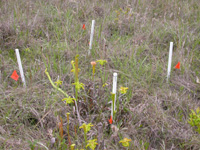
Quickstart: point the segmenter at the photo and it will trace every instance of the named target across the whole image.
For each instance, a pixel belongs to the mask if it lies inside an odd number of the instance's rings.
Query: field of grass
[[[200,150],[200,122],[200,115],[197,116],[197,125],[191,126],[188,122],[191,110],[196,110],[200,104],[200,85],[197,81],[200,76],[200,0],[194,0],[25,0],[0,0],[0,149],[11,150],[46,150],[60,150],[69,149],[70,144],[75,144],[75,149],[85,149],[87,140],[97,139],[96,150],[196,150]],[[118,73],[118,87],[128,87],[127,94],[121,94],[117,89],[117,110],[111,126],[109,123],[111,108],[112,76],[114,72]],[[15,51],[16,47],[20,50],[20,54],[27,84],[25,89],[20,78],[17,82],[10,78],[13,71],[19,72]],[[76,99],[77,107],[73,104],[66,105],[64,101],[65,95],[52,86],[45,72],[46,68],[54,83],[59,78],[63,82],[60,88],[70,96]],[[80,68],[78,75],[79,82],[84,84],[84,88],[77,92],[73,84],[76,82],[71,61],[75,59],[78,54],[78,68]],[[166,81],[168,56],[170,42],[174,42],[174,47],[171,76],[168,85]],[[95,20],[95,31],[91,54],[88,54],[91,25],[92,20]],[[86,141],[83,129],[79,128],[84,123],[93,123],[91,129],[86,136]],[[94,76],[90,61],[107,60],[106,64],[102,66],[97,63]],[[125,138],[131,139],[129,148],[123,147],[119,141]],[[173,69],[178,62],[182,63],[180,69]],[[68,121],[66,113],[70,113]],[[62,136],[61,130],[62,126],[64,131]],[[85,24],[86,29],[81,28]]]

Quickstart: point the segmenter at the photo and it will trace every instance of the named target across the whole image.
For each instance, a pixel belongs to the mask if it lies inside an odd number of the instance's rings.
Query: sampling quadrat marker
[[[90,37],[89,48],[88,55],[90,55],[90,52],[92,48],[92,44],[93,40],[94,32],[95,20],[92,20],[91,32]]]
[[[113,104],[113,102],[112,100],[111,113],[112,120],[114,116],[113,115],[116,108],[116,98],[117,84],[117,73],[113,73],[113,86],[112,93],[115,94],[115,99]]]
[[[168,65],[167,78],[167,83],[168,83],[170,76],[171,68],[172,60],[173,46],[173,42],[170,42],[169,55],[168,61]]]
[[[111,123],[112,125],[113,120],[112,122],[112,117],[111,115],[109,121],[108,119],[110,125]]]
[[[18,66],[19,66],[20,74],[23,84],[24,87],[26,87],[26,83],[23,70],[20,56],[19,51],[19,49],[15,49],[16,54],[17,58]]]
[[[175,67],[175,69],[180,69],[180,63],[179,61]]]
[[[82,29],[85,30],[86,30],[86,28],[85,24],[83,24]]]
[[[11,76],[12,79],[16,81],[18,80],[19,76],[20,75],[18,75],[16,70],[14,70]]]

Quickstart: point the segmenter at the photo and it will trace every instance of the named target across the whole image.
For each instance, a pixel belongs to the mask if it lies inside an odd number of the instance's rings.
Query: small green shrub
[[[195,129],[199,134],[200,132],[200,109],[199,106],[196,110],[196,113],[195,111],[191,109],[191,113],[189,114],[189,118],[188,123],[193,127],[195,127]]]

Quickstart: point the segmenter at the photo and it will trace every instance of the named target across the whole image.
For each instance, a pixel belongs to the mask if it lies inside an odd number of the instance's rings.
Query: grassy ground
[[[91,123],[94,125],[88,133],[87,138],[92,139],[97,138],[99,143],[96,149],[119,150],[123,149],[119,141],[125,137],[131,139],[129,150],[151,150],[155,149],[162,150],[171,149],[195,150],[200,149],[200,135],[188,122],[191,108],[195,110],[200,104],[200,85],[195,81],[200,75],[200,2],[196,0],[134,0],[130,1],[114,0],[50,0],[46,1],[36,0],[0,0],[0,7],[0,115],[0,149],[66,149],[70,143],[67,135],[63,137],[67,140],[61,143],[58,125],[62,117],[64,131],[67,131],[67,120],[66,113],[70,112],[69,123],[71,143],[75,144],[77,149],[85,148],[84,143],[84,134],[79,124],[74,104],[66,105],[62,100],[65,96],[52,87],[44,71],[47,69],[53,81],[57,80],[58,76],[63,82],[60,88],[67,92],[70,96],[75,97],[73,84],[74,78],[71,62],[79,54],[79,81],[85,85],[84,90],[79,91],[77,99],[81,122]],[[112,76],[114,72],[118,72],[118,86],[128,87],[128,91],[125,95],[117,93],[118,102],[116,115],[112,127],[108,122],[110,115],[110,106],[112,86]],[[23,88],[21,81],[14,82],[10,77],[14,69],[19,73],[18,66],[14,49],[19,48],[28,88]],[[169,84],[166,83],[167,66],[169,45],[170,41],[174,42],[174,47],[171,76]],[[94,18],[96,22],[95,26],[94,41],[90,57],[88,53],[91,23]],[[92,67],[90,63],[99,59],[108,60],[104,67],[97,65],[94,81],[92,77]],[[182,69],[176,71],[174,67],[180,60]],[[52,145],[51,140],[56,137],[56,143]],[[86,30],[82,29],[82,24],[86,24]],[[101,87],[106,82],[107,86]]]

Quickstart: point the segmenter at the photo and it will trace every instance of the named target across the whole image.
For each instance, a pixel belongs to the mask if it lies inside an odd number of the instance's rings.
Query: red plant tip
[[[17,81],[19,77],[16,71],[17,70],[14,70],[11,76],[12,79],[16,81]]]
[[[109,123],[112,124],[113,120],[112,121],[112,116],[110,116]]]
[[[82,29],[85,30],[86,30],[85,24],[83,24]]]
[[[175,69],[180,69],[180,63],[179,61],[175,67]]]

